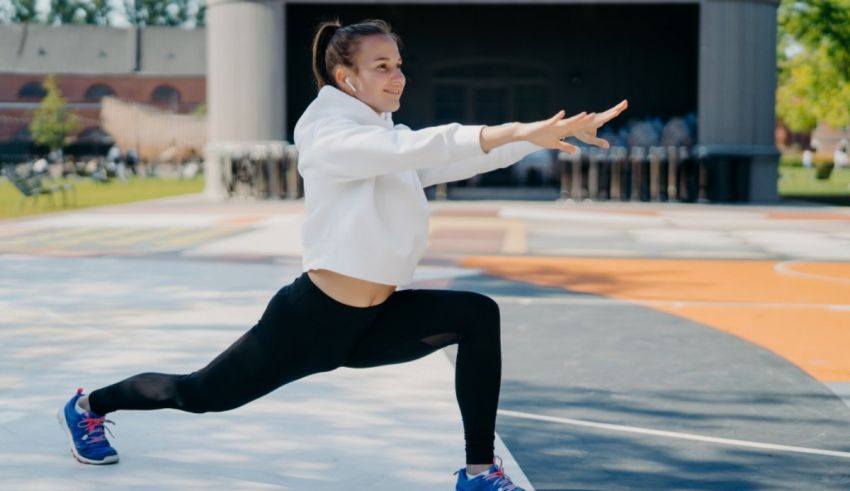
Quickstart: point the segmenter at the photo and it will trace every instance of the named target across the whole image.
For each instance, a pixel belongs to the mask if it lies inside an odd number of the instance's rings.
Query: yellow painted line
[[[67,234],[54,239],[49,242],[50,247],[55,248],[67,247],[80,245],[86,243],[98,244],[103,240],[113,237],[127,234],[129,229],[122,227],[99,227],[88,230],[90,231],[82,235],[78,234]]]
[[[461,262],[462,266],[483,269],[489,274],[543,286],[555,287],[638,303],[650,308],[685,318],[737,336],[780,355],[821,381],[850,381],[850,309],[842,308],[850,304],[850,287],[835,282],[850,278],[850,262],[796,262],[793,271],[807,273],[803,276],[785,274],[775,261],[602,258],[480,257],[468,257]]]
[[[63,240],[65,241],[70,240],[75,241],[81,237],[83,242],[87,236],[98,231],[102,227],[59,227],[54,229],[46,229],[10,239],[0,242],[0,247],[7,248],[20,247],[18,248],[34,247],[39,244],[37,247],[43,247],[43,244],[49,244],[50,247],[55,247],[58,241]]]
[[[16,236],[3,241],[3,243],[30,243],[36,241],[44,241],[52,238],[74,233],[81,234],[88,233],[92,230],[96,229],[96,227],[76,227],[72,228],[60,227],[54,228],[46,228],[33,230],[25,234]]]
[[[189,233],[178,236],[171,239],[156,242],[156,247],[163,246],[167,248],[178,247],[195,244],[204,240],[228,235],[243,227],[215,227],[201,229],[193,233]]]
[[[153,228],[147,227],[142,229],[135,229],[133,234],[123,237],[115,238],[102,242],[106,245],[113,246],[126,246],[149,242],[161,239],[161,238],[174,236],[184,231],[194,229],[188,229],[184,227],[159,227]]]
[[[108,243],[113,240],[119,240],[137,233],[139,229],[136,227],[110,227],[106,228],[102,228],[90,235],[84,242],[91,243],[100,246]]]

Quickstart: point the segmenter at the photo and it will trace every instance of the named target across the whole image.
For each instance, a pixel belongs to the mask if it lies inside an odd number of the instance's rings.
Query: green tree
[[[779,9],[779,25],[782,33],[808,48],[827,47],[827,56],[838,68],[844,74],[845,78],[850,78],[850,0],[782,0]]]
[[[112,8],[108,0],[50,0],[50,9],[47,15],[47,21],[51,24],[82,24],[109,25],[109,18]]]
[[[777,114],[790,129],[801,132],[811,130],[821,121],[837,129],[850,125],[850,0],[782,0],[779,9],[778,76],[777,99]]]
[[[113,10],[108,0],[91,0],[90,6],[86,11],[86,24],[106,25],[110,25],[109,15],[111,14]]]
[[[198,10],[196,14],[195,21],[195,27],[206,27],[206,12],[207,8],[205,0],[200,0]]]
[[[38,22],[39,20],[36,8],[36,0],[11,0],[11,13],[10,20],[15,23],[19,23]]]
[[[64,24],[81,23],[85,22],[88,3],[81,0],[50,0],[50,9],[47,15],[47,22],[50,24]]]
[[[134,26],[171,26],[175,27],[187,25],[191,19],[189,12],[189,0],[124,0],[124,9],[127,20]]]
[[[36,110],[34,111],[32,121],[29,128],[34,142],[38,144],[47,146],[51,151],[63,148],[69,141],[68,135],[77,129],[79,120],[77,116],[66,108],[66,103],[56,83],[54,76],[50,75],[45,78],[43,85],[47,93]]]

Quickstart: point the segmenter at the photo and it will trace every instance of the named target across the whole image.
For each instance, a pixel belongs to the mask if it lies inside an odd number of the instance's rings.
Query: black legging
[[[455,389],[464,425],[467,464],[490,464],[493,460],[494,431],[501,376],[500,317],[498,305],[493,299],[479,293],[447,290],[412,289],[395,291],[383,304],[367,307],[353,307],[338,302],[323,292],[304,273],[275,294],[258,322],[204,368],[189,374],[142,373],[92,392],[89,397],[92,411],[101,415],[120,409],[145,410],[171,408],[197,413],[234,409],[260,397],[285,384],[314,373],[330,371],[340,367],[364,368],[412,361],[450,344],[458,343],[455,378]]]

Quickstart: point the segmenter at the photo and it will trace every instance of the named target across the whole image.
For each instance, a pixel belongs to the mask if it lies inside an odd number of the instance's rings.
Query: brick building
[[[77,142],[69,151],[90,149],[110,145],[110,138],[99,126],[100,99],[106,95],[157,106],[182,113],[189,112],[206,101],[206,59],[204,31],[154,27],[123,29],[81,25],[51,26],[27,24],[0,25],[0,159],[8,159],[32,151],[29,124],[33,111],[45,93],[41,83],[47,74],[55,75],[59,87],[69,106],[80,116],[80,126],[75,134]]]

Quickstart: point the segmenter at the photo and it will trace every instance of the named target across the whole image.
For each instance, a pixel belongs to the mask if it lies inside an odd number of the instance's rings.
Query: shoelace
[[[501,464],[501,459],[497,470],[485,476],[483,480],[489,481],[493,480],[493,484],[498,485],[500,491],[508,491],[521,490],[516,485],[512,483],[510,477],[505,474]]]
[[[104,423],[116,424],[114,422],[103,417],[94,417],[87,413],[84,417],[82,421],[78,422],[77,427],[86,429],[86,433],[81,439],[88,445],[92,445],[101,442],[108,444],[105,437],[104,430],[109,433],[110,436],[114,436],[109,429]]]

